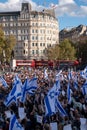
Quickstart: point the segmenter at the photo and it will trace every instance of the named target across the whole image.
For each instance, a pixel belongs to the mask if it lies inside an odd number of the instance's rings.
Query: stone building
[[[79,26],[71,28],[72,29],[67,29],[67,28],[60,31],[59,34],[59,40],[60,42],[64,40],[64,39],[68,39],[74,43],[81,42],[81,43],[87,41],[87,26],[83,25],[79,25]]]
[[[46,51],[45,51],[47,47],[54,45],[59,43],[59,27],[57,18],[55,17],[55,13],[53,9],[48,10],[36,11],[32,10],[32,7],[30,3],[22,3],[21,11],[7,12],[0,12],[0,24],[2,24],[5,36],[14,35],[16,38],[16,45],[14,48],[14,55],[15,59],[46,59],[45,55]]]

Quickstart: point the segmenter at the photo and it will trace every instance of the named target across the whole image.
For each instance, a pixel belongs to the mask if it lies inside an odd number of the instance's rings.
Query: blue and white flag
[[[37,78],[34,78],[30,80],[27,78],[25,81],[23,86],[22,87],[22,95],[20,100],[21,102],[25,102],[26,97],[26,93],[31,94],[33,95],[35,92],[35,91],[38,87],[37,82]]]
[[[56,88],[56,95],[59,96],[60,94],[61,88],[60,84],[60,80],[59,80],[55,82]]]
[[[58,112],[59,111],[62,116],[67,116],[67,114],[63,107],[62,106],[58,99],[56,99],[56,112]]]
[[[75,89],[77,90],[78,88],[78,84],[77,80],[74,80],[74,84],[73,84]]]
[[[62,70],[60,70],[56,75],[55,81],[56,79],[56,81],[60,79],[60,76],[62,72]]]
[[[67,96],[68,102],[70,105],[71,101],[71,94],[70,83],[68,81],[67,92]]]
[[[2,77],[0,77],[0,82],[2,85],[3,86],[6,88],[8,87],[8,85],[4,78]]]
[[[10,120],[9,130],[24,130],[24,129],[20,123],[18,121],[15,115],[12,115],[11,119]]]
[[[80,72],[80,74],[83,78],[87,79],[87,66],[86,66],[83,71]]]
[[[48,76],[47,69],[45,69],[44,74],[44,78],[47,79],[48,79]]]
[[[72,78],[72,71],[69,71],[68,74],[68,80],[71,80]]]
[[[26,89],[27,93],[32,94],[34,94],[37,88],[38,88],[37,79],[36,77],[32,79],[29,81],[29,84]]]
[[[55,113],[56,111],[55,102],[56,96],[56,92],[57,88],[55,83],[54,85],[49,91],[47,95],[44,100],[45,106],[45,115],[51,115]]]
[[[21,97],[22,86],[22,82],[21,81],[18,77],[17,75],[14,80],[13,86],[12,89],[6,98],[4,102],[5,105],[8,106],[12,103],[14,102],[17,103],[17,99]]]
[[[82,91],[84,95],[87,95],[87,80],[82,86]]]

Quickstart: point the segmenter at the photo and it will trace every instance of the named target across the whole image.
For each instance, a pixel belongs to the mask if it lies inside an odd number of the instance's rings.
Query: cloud
[[[74,0],[59,0],[59,2],[57,8],[55,10],[57,18],[59,16],[67,15],[73,17],[86,17],[87,15],[87,6],[81,6],[76,4]],[[85,1],[86,0],[84,0],[84,1]]]
[[[87,0],[78,0],[81,2],[87,4]]]
[[[56,17],[66,15],[73,17],[83,17],[87,16],[87,6],[77,5],[78,4],[74,1],[76,0],[58,0],[58,4],[56,4],[55,13],[56,11]],[[34,10],[38,10],[40,11],[44,9],[44,8],[48,9],[46,8],[52,8],[50,7],[45,7],[41,5],[37,5],[36,3],[31,0],[25,0],[27,1],[21,0],[8,0],[8,1],[4,3],[0,3],[0,11],[6,11],[4,12],[9,11],[20,11],[21,9],[21,3],[23,2],[27,2],[31,3],[33,11]],[[82,1],[86,2],[87,0],[80,0],[78,1]],[[48,4],[50,5],[54,4],[52,3]]]
[[[23,2],[27,2],[31,3],[32,6],[34,10],[35,9],[37,8],[37,4],[35,3],[31,0],[25,0],[27,1],[21,0],[8,0],[8,1],[4,3],[0,3],[0,11],[5,11],[3,12],[10,11],[20,11],[21,9],[21,3]]]
[[[76,3],[72,0],[59,0],[59,5],[63,5],[70,4],[74,4]]]

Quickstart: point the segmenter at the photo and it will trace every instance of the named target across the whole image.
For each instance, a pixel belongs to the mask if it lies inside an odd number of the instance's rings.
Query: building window
[[[36,23],[36,26],[38,26],[38,23]]]
[[[34,33],[34,29],[32,29],[32,33]]]
[[[36,28],[36,33],[38,33],[38,30]]]
[[[45,46],[45,43],[43,43],[43,46]]]
[[[36,50],[36,54],[38,54],[38,50]]]
[[[32,43],[32,46],[34,46],[34,43]]]
[[[36,36],[36,40],[38,40],[38,36]]]
[[[36,43],[36,46],[38,46],[38,43]]]
[[[42,43],[40,43],[40,46],[42,46]]]
[[[34,40],[34,36],[32,36],[32,40]]]
[[[34,50],[32,50],[32,54],[34,54]]]

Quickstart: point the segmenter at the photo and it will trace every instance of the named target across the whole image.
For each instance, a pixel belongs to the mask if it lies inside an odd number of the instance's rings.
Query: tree
[[[52,46],[48,48],[47,48],[45,52],[46,52],[46,56],[47,56],[49,60],[55,60],[59,59],[59,45],[57,44],[53,46]]]
[[[59,48],[59,59],[62,60],[75,60],[76,58],[75,53],[76,55],[76,51],[74,47],[71,42],[67,39],[64,40],[64,41],[60,43]]]
[[[14,54],[13,49],[14,51],[14,47],[16,43],[16,38],[12,35],[11,35],[5,39],[5,49],[4,47],[6,57],[5,57],[7,62],[11,62],[10,61],[12,57],[13,56],[14,58],[13,54],[14,56],[13,52]]]
[[[3,59],[4,56],[3,55],[3,49],[5,46],[5,40],[4,33],[2,29],[2,26],[0,26],[0,60],[2,63]]]
[[[8,62],[10,62],[12,52],[16,43],[16,38],[12,35],[10,35],[7,37],[4,36],[3,28],[0,26],[0,59],[1,63]]]

